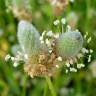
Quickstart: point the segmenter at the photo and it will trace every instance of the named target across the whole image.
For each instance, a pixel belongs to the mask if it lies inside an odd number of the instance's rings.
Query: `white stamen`
[[[85,67],[85,65],[83,64],[77,64],[77,68],[79,69],[83,67]]]
[[[61,22],[58,20],[56,20],[52,23],[56,26]]]
[[[70,65],[67,61],[65,65],[68,67],[70,67]]]
[[[82,48],[82,53],[88,53],[90,51],[86,49],[87,48]]]
[[[91,60],[91,55],[89,55],[88,58],[88,62],[92,61]]]
[[[18,63],[16,62],[14,62],[13,66],[16,67],[18,66]]]
[[[88,50],[91,52],[89,53],[93,53],[93,50],[92,49]]]
[[[69,61],[70,64],[73,64],[73,60],[71,58]]]
[[[86,36],[88,36],[88,32],[86,32]]]
[[[52,50],[49,50],[49,53],[52,53]]]
[[[74,0],[70,0],[70,2],[74,3]]]
[[[42,41],[43,40],[43,36],[40,36],[39,40]]]
[[[58,61],[62,61],[62,57],[59,56],[57,59]]]
[[[66,24],[66,19],[64,18],[62,18],[61,21],[62,24]]]
[[[75,68],[70,68],[70,71],[73,72],[77,72],[77,69]]]
[[[46,35],[51,37],[52,35],[53,37],[53,34],[51,30],[47,32]]]
[[[56,68],[59,68],[59,65],[56,65]]]
[[[90,36],[87,41],[87,43],[91,43],[90,42],[92,38]]]
[[[68,69],[66,69],[65,72],[68,73]]]
[[[5,61],[8,61],[11,57],[9,54],[5,56]]]
[[[45,29],[42,34],[43,37],[46,33]]]
[[[79,32],[79,30],[77,29],[74,31]]]
[[[11,57],[11,60],[14,61],[15,59],[15,57]]]
[[[84,38],[85,40],[87,36],[87,35],[85,33]]]
[[[48,47],[51,47],[51,44],[49,40],[47,38],[46,41],[45,41]]]
[[[27,59],[28,59],[28,55],[26,54],[24,54],[24,58]]]

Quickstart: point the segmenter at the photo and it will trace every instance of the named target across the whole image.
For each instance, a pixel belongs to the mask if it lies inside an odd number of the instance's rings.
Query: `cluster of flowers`
[[[18,39],[22,49],[22,52],[18,51],[17,53],[19,53],[14,57],[9,56],[11,55],[7,55],[5,58],[6,61],[10,59],[14,62],[13,65],[15,67],[17,67],[19,65],[19,61],[23,61],[25,62],[24,67],[24,71],[30,75],[31,77],[38,76],[46,75],[51,76],[55,73],[56,69],[60,68],[63,64],[65,67],[65,71],[66,73],[71,72],[77,72],[78,70],[79,69],[85,67],[81,59],[87,54],[88,56],[88,62],[92,61],[91,60],[91,54],[93,51],[94,50],[90,49],[83,48],[84,38],[86,39],[88,38],[87,43],[90,43],[91,39],[91,37],[88,37],[88,34],[87,32],[83,39],[83,37],[79,31],[77,30],[73,31],[69,25],[67,26],[66,31],[65,33],[64,30],[64,25],[66,24],[66,20],[67,19],[63,18],[60,20],[56,20],[53,22],[54,26],[59,26],[57,25],[62,24],[62,32],[56,33],[55,31],[55,34],[52,30],[46,31],[44,31],[41,36],[37,35],[39,34],[38,32],[33,25],[26,21],[20,21],[19,25],[18,26]],[[39,43],[40,41],[40,45]],[[39,45],[36,45],[37,44]]]

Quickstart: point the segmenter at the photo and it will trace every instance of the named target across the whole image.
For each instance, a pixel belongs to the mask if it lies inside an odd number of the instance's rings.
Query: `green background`
[[[17,45],[15,44],[18,44],[17,35],[16,36],[17,32],[18,18],[14,17],[14,13],[13,15],[12,11],[8,11],[7,4],[7,0],[0,0],[0,96],[51,96],[51,94],[45,79],[46,78],[40,77],[31,78],[24,73],[22,65],[21,65],[16,68],[15,69],[12,65],[12,62],[5,62],[4,59],[5,55],[9,53],[12,54],[13,47]],[[92,62],[96,60],[96,0],[75,0],[75,2],[73,3],[69,2],[69,3],[61,14],[57,16],[53,14],[52,7],[48,1],[46,0],[30,0],[30,4],[32,13],[32,22],[36,27],[39,31],[41,33],[45,30],[49,30],[51,29],[55,31],[60,31],[60,28],[53,28],[53,23],[52,23],[55,19],[64,17],[68,18],[69,23],[70,25],[70,22],[74,24],[74,20],[77,18],[77,22],[76,20],[75,25],[73,25],[75,29],[78,28],[83,35],[87,32],[90,34],[88,35],[92,37],[92,41],[87,45],[84,46],[88,47],[86,48],[93,49],[94,52],[92,54]],[[87,66],[76,73],[71,73],[65,74],[65,72],[63,68],[58,70],[61,72],[59,72],[52,78],[52,82],[55,90],[56,90],[57,96],[96,96],[96,76],[95,74],[95,78],[92,73],[92,68],[90,71],[90,66],[93,64],[87,62],[87,56],[85,56],[83,62]],[[72,12],[74,12],[76,16],[76,17],[72,16],[74,17],[70,16],[71,11]],[[12,0],[9,0],[9,4],[11,1]],[[96,68],[94,68],[95,70],[93,71],[96,71]],[[95,61],[95,65],[96,67],[96,63]]]

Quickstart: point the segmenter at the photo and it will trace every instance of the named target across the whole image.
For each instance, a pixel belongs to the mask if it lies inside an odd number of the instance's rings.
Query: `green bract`
[[[56,52],[58,56],[62,56],[64,58],[68,58],[73,57],[78,54],[78,53],[82,47],[83,43],[83,38],[81,34],[82,33],[75,31],[77,32],[74,31],[72,32],[70,32],[62,33],[56,43]]]
[[[26,21],[23,20],[19,22],[18,29],[18,33],[17,34],[19,42],[24,53],[34,55],[34,54],[38,54],[38,52],[40,48],[40,39],[39,41],[40,36],[38,31],[37,31],[33,25]]]

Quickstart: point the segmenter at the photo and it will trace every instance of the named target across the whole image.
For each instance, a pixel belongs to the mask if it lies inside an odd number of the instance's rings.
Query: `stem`
[[[46,82],[45,84],[44,92],[43,96],[47,96],[46,93],[47,95],[48,86]]]
[[[56,93],[52,84],[50,77],[46,76],[45,76],[47,83],[51,92],[52,96],[56,96]]]
[[[24,79],[24,84],[23,82],[24,85],[22,91],[22,95],[20,96],[26,96],[26,86],[27,76],[25,74]]]
[[[86,0],[86,19],[85,23],[86,21],[85,26],[85,31],[90,30],[89,21],[89,14],[90,4],[90,0]]]

